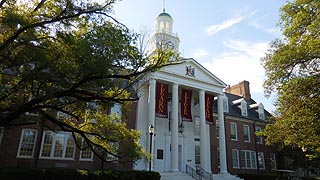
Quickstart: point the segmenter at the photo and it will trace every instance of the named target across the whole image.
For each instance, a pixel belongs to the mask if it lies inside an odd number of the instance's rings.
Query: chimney
[[[249,86],[249,82],[244,80],[244,81],[238,83],[238,84],[231,86],[230,85],[225,88],[225,92],[228,93],[244,97],[246,100],[250,100],[251,98],[250,90]]]

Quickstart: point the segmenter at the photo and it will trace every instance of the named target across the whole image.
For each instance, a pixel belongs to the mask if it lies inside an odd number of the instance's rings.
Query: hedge
[[[98,170],[92,171],[73,169],[51,168],[50,169],[30,168],[0,168],[0,179],[3,180],[9,179],[7,180],[160,180],[161,175],[157,172],[139,171],[130,170],[132,171],[119,171],[103,170],[105,171]]]

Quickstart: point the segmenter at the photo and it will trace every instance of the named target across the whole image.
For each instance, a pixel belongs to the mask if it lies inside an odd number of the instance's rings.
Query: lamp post
[[[149,171],[151,171],[151,167],[152,155],[152,137],[154,133],[154,128],[152,124],[149,126],[150,143],[150,147],[149,151],[150,149],[151,158],[149,164]]]

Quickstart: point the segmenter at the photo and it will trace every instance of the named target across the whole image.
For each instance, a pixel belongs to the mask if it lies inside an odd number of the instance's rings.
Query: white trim
[[[90,148],[91,154],[91,158],[82,158],[82,154],[83,150],[80,150],[79,160],[82,161],[93,161],[93,152]],[[83,148],[84,139],[82,137],[81,148]]]
[[[265,159],[264,152],[258,152],[258,162],[259,164],[258,165],[259,169],[264,170],[265,170]],[[261,158],[262,156],[262,163],[263,167],[260,167],[260,157],[259,159],[260,155],[261,154],[262,154]]]
[[[232,157],[231,155],[232,163],[232,167],[235,169],[240,169],[239,153],[239,150],[237,149],[232,149]],[[237,158],[237,166],[234,166],[233,161],[233,152],[236,152]]]
[[[255,135],[256,139],[256,143],[261,144],[263,144],[263,137]],[[255,127],[255,133],[258,132],[262,131],[262,128],[260,127]],[[257,137],[259,140],[260,141],[257,141]]]
[[[237,123],[233,122],[230,122],[230,137],[232,141],[238,141],[238,136],[237,127]],[[234,125],[235,131],[235,136],[237,136],[233,139],[231,136],[232,125]]]
[[[37,130],[33,129],[22,129],[20,137],[20,140],[17,154],[17,158],[33,158],[35,149],[36,142],[37,136],[37,132],[38,134]],[[24,133],[25,132],[27,131],[33,131],[35,134],[33,141],[33,145],[32,149],[31,156],[26,156],[20,155],[21,147],[23,139]]]
[[[241,165],[244,165],[240,168],[245,169],[257,169],[256,159],[256,155],[255,151],[249,150],[241,150],[241,153],[244,153],[244,156],[242,156],[244,157],[240,156],[245,159],[241,160],[245,163]],[[247,158],[247,153],[249,153],[249,161],[251,161],[250,163],[251,167],[246,166],[248,165]],[[253,166],[254,165],[256,166]]]
[[[64,157],[54,157],[54,153],[55,151],[54,149],[56,145],[56,138],[57,134],[60,134],[71,135],[71,133],[67,132],[60,131],[58,132],[51,131],[47,130],[49,131],[44,131],[44,134],[42,139],[40,152],[39,159],[47,159],[64,160],[74,160],[75,158],[75,153],[76,147],[74,143],[73,152],[73,157],[71,158],[65,158],[67,143],[68,138],[64,138],[63,147],[64,147],[62,151],[62,156]],[[50,150],[50,154],[49,157],[43,156],[42,157],[43,151],[44,141],[46,136],[46,132],[47,133],[49,132],[53,133],[53,137],[51,146]]]
[[[245,124],[244,123],[243,128],[244,142],[251,142],[250,131],[250,126]],[[248,133],[248,140],[245,140],[245,127],[247,127]]]

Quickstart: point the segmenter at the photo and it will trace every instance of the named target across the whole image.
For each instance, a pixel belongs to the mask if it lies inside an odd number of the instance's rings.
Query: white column
[[[219,142],[220,160],[220,173],[228,173],[227,166],[226,149],[225,130],[223,106],[223,97],[224,96],[220,95],[218,97],[218,112],[219,130]]]
[[[148,138],[148,142],[147,147],[149,153],[150,151],[150,143],[152,143],[151,156],[152,156],[151,163],[151,169],[153,169],[154,157],[153,159],[154,151],[154,139],[156,138],[152,138],[153,140],[153,142],[150,142],[150,140],[149,129],[148,129],[150,125],[153,125],[156,130],[155,123],[155,103],[156,85],[156,81],[155,79],[151,79],[150,81],[149,79],[149,90],[148,107],[148,124],[146,124],[146,130]],[[150,169],[149,168],[149,163],[147,163],[146,166],[146,170]]]
[[[171,170],[172,172],[176,172],[180,171],[178,169],[178,109],[179,105],[178,90],[178,84],[174,84],[176,83],[172,84],[172,114],[171,133]]]
[[[207,155],[208,155],[207,143],[208,143],[206,135],[207,135],[206,131],[205,108],[205,92],[204,90],[200,90],[199,93],[200,112],[200,163],[201,167],[205,169],[205,170],[209,170],[208,167],[208,162],[209,160]]]

